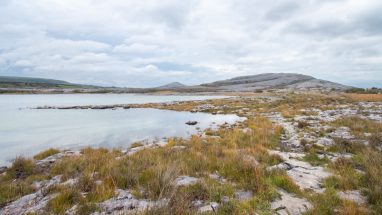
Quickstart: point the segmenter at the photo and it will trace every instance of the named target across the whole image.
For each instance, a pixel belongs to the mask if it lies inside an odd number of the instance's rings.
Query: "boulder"
[[[191,125],[195,125],[199,122],[195,121],[189,121],[184,124]]]

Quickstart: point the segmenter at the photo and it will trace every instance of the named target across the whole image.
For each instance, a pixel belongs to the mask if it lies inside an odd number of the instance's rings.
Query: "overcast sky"
[[[39,77],[65,80],[70,82],[111,86],[148,87],[178,81],[187,84],[197,84],[239,76],[272,72],[291,72],[311,75],[318,78],[361,87],[382,86],[382,0],[376,0],[180,0],[0,0],[0,75]]]

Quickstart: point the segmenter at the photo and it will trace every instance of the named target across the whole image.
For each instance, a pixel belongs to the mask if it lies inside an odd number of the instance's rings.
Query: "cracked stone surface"
[[[216,212],[218,210],[219,204],[215,202],[211,202],[197,209],[198,213],[214,212]]]
[[[280,198],[275,201],[271,203],[271,209],[275,211],[274,212],[275,214],[284,215],[298,215],[302,214],[312,207],[312,204],[310,203],[305,199],[297,197],[282,190],[279,190]]]
[[[57,184],[61,182],[60,181],[61,176],[58,176],[54,177],[50,180],[43,181],[38,183],[35,183],[35,187],[39,190],[34,193],[29,194],[22,197],[12,202],[0,210],[0,214],[15,215],[26,214],[30,214],[34,213],[38,214],[43,213],[43,211],[49,200],[55,197],[55,195],[47,195],[49,196],[44,195],[43,189],[46,189],[52,186]]]
[[[365,204],[367,201],[366,197],[362,195],[361,191],[357,190],[354,190],[350,191],[344,191],[338,192],[338,194],[340,198],[355,202],[355,203],[360,204]]]
[[[316,192],[322,192],[325,190],[322,188],[321,181],[325,178],[333,175],[322,167],[318,166],[313,166],[306,162],[298,160],[297,159],[301,158],[306,154],[300,153],[293,153],[277,151],[269,151],[270,154],[275,154],[280,156],[284,161],[282,167],[279,163],[276,168],[281,166],[293,180],[300,188],[305,189],[310,189]]]

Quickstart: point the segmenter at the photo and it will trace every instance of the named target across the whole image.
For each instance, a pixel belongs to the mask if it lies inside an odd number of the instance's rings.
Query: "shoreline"
[[[378,202],[370,201],[370,197],[378,197],[378,188],[382,183],[378,175],[382,173],[382,166],[375,162],[382,161],[382,135],[382,99],[376,98],[336,94],[308,94],[280,94],[199,101],[191,101],[176,103],[151,103],[137,106],[180,111],[213,112],[236,114],[247,118],[246,122],[233,126],[219,128],[217,131],[207,129],[202,136],[193,135],[190,139],[170,138],[166,143],[159,146],[147,147],[140,145],[133,147],[139,149],[130,154],[113,150],[85,148],[81,150],[81,154],[71,153],[53,161],[49,157],[59,154],[40,153],[40,157],[47,160],[43,171],[33,168],[29,171],[24,167],[44,162],[25,159],[18,162],[25,170],[15,172],[15,163],[0,177],[0,186],[12,186],[12,183],[26,183],[25,192],[17,194],[1,205],[3,212],[35,212],[72,213],[84,211],[88,214],[116,213],[161,214],[177,211],[196,213],[214,212],[245,213],[253,212],[266,213],[282,213],[286,212],[315,214],[325,211],[351,211],[357,214],[377,213],[382,207]],[[32,205],[24,205],[23,200],[29,192],[36,203]],[[69,194],[80,199],[82,203],[77,204],[64,198]],[[40,187],[33,185],[38,174],[38,181],[45,181]],[[51,190],[47,195],[40,192],[45,189]],[[6,185],[7,177],[15,181]],[[367,102],[371,99],[377,101]]]

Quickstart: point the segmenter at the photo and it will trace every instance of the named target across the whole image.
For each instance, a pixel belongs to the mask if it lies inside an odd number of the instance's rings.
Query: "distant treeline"
[[[354,93],[371,94],[382,94],[382,88],[379,88],[373,87],[371,88],[354,88],[346,90],[347,93]]]

